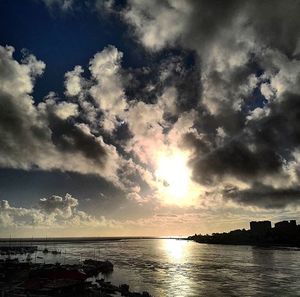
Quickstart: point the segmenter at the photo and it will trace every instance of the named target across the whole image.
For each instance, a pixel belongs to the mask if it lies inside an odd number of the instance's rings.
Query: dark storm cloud
[[[98,165],[105,166],[107,156],[106,151],[97,140],[94,135],[85,133],[80,127],[75,125],[74,120],[70,119],[62,119],[52,114],[49,117],[49,126],[52,132],[51,137],[54,144],[58,149],[62,151],[73,152],[79,152],[83,153],[86,157],[96,161]]]
[[[200,81],[200,66],[198,63],[195,53],[191,52],[185,52],[182,57],[176,57],[173,62],[170,58],[170,63],[168,60],[160,67],[169,71],[168,75],[164,83],[165,86],[174,86],[178,93],[178,97],[176,103],[178,114],[198,107],[198,100],[201,94],[202,87]]]
[[[134,100],[143,101],[146,103],[156,104],[159,98],[168,87],[174,87],[179,92],[175,102],[178,116],[182,112],[190,110],[197,107],[198,103],[198,99],[201,93],[201,86],[199,73],[200,71],[196,56],[193,51],[183,50],[179,50],[173,53],[172,53],[159,55],[153,62],[146,67],[131,69],[124,71],[125,90],[128,100]]]
[[[274,103],[269,106],[271,110],[269,116],[261,119],[249,125],[243,134],[231,139],[223,145],[219,147],[214,147],[211,142],[199,139],[194,134],[187,134],[185,137],[185,144],[195,149],[195,158],[189,162],[193,169],[193,175],[195,180],[204,184],[215,184],[227,176],[233,176],[238,179],[250,182],[257,180],[263,180],[267,176],[274,176],[279,173],[283,173],[283,169],[289,161],[294,161],[294,154],[295,150],[299,149],[300,141],[300,96],[296,94],[285,93],[280,103]],[[274,189],[270,186],[264,186],[262,183],[258,188],[255,182],[249,190],[243,190],[225,191],[223,194],[238,202],[267,207],[282,207],[290,203],[295,203],[300,200],[299,189],[291,188]],[[299,172],[296,173],[299,178]]]
[[[281,168],[282,164],[282,159],[275,151],[267,147],[262,147],[253,152],[247,147],[247,144],[240,141],[233,140],[233,141],[224,146],[218,148],[198,159],[191,161],[193,168],[193,175],[195,179],[201,183],[210,183],[220,179],[225,176],[234,176],[240,179],[256,178],[265,174],[278,172]]]
[[[191,15],[189,19],[188,24],[186,29],[188,33],[182,36],[181,36],[188,46],[192,45],[198,47],[205,47],[208,43],[212,42],[216,38],[220,38],[220,31],[225,27],[230,26],[233,20],[234,16],[238,14],[241,8],[245,3],[245,1],[234,0],[224,1],[212,0],[214,1],[199,0],[201,1],[194,0],[187,3],[191,3],[192,11]]]
[[[279,151],[282,155],[286,152],[290,151],[294,148],[298,147],[300,143],[300,94],[286,93],[282,97],[281,103],[275,103],[270,106],[271,110],[270,115],[266,118],[262,119],[258,122],[253,125],[253,132],[257,143],[261,143],[266,146]]]
[[[15,135],[18,140],[20,145],[23,142],[27,141],[29,136],[31,137],[30,132],[35,132],[34,135],[44,137],[46,136],[42,133],[38,133],[39,127],[31,126],[28,132],[27,127],[28,129],[27,116],[26,111],[22,110],[18,105],[14,104],[13,100],[13,96],[9,94],[4,92],[0,92],[0,125],[3,138],[2,136],[0,139],[2,148],[6,147],[4,142],[8,139],[10,134]],[[9,146],[9,144],[6,145]]]
[[[12,59],[14,48],[7,46],[5,48],[0,46],[0,138],[0,164],[3,166],[27,168],[32,154],[37,154],[39,150],[39,146],[37,142],[45,142],[49,139],[49,135],[47,129],[32,107],[32,98],[28,95],[32,90],[34,81],[37,76],[41,75],[45,66],[43,62],[39,61],[33,56],[29,56],[23,60],[23,64],[19,64]],[[30,146],[30,150],[26,149]]]
[[[13,49],[1,48],[1,77],[5,83],[0,86],[0,164],[5,167],[30,168],[37,166],[43,169],[75,170],[85,174],[100,174],[124,186],[137,201],[141,193],[157,186],[153,174],[157,161],[156,150],[163,153],[178,149],[178,142],[185,148],[193,152],[189,162],[195,181],[209,191],[213,188],[224,189],[223,196],[240,203],[272,208],[272,198],[276,209],[295,202],[298,191],[295,184],[300,182],[298,159],[300,140],[300,96],[299,81],[300,65],[297,59],[300,49],[299,32],[300,24],[300,1],[259,1],[231,0],[227,1],[189,0],[141,1],[129,0],[120,6],[113,1],[97,2],[100,9],[114,12],[129,24],[130,36],[146,47],[144,65],[135,68],[127,61],[121,62],[126,55],[114,46],[107,46],[90,60],[88,74],[84,73],[84,68],[78,65],[65,75],[66,97],[59,98],[49,95],[38,105],[31,96],[36,76],[42,74],[45,65],[30,55],[20,63],[12,58]],[[60,7],[66,10],[75,8],[78,1],[66,0],[43,0],[50,7]]]
[[[251,103],[254,99],[252,91],[242,94],[240,104],[241,108],[234,109],[229,106],[237,102],[235,97],[241,85],[246,85],[247,78],[253,73],[259,79],[257,72],[259,68],[268,67],[263,63],[259,66],[260,53],[250,54],[252,50],[246,55],[247,59],[241,64],[224,72],[216,71],[209,72],[205,81],[212,86],[216,95],[220,94],[225,97],[218,106],[218,112],[212,115],[209,127],[200,131],[205,133],[211,131],[219,125],[225,130],[226,134],[224,141],[220,146],[216,133],[210,133],[205,137],[210,138],[210,149],[198,140],[193,145],[196,149],[196,158],[191,161],[194,179],[200,183],[215,185],[227,177],[232,177],[250,184],[250,188],[246,190],[239,190],[238,186],[234,191],[223,193],[224,197],[228,197],[237,202],[249,205],[270,208],[281,208],[291,204],[300,203],[299,189],[292,185],[288,185],[290,178],[286,176],[287,183],[284,187],[277,189],[264,184],[266,178],[280,174],[284,176],[284,169],[289,162],[294,162],[294,152],[299,148],[300,140],[300,97],[298,92],[293,94],[287,91],[281,95],[280,99],[272,102],[261,102]],[[265,1],[261,4],[254,2],[243,3],[236,11],[237,3],[231,2],[235,9],[229,12],[231,19],[234,13],[245,14],[249,21],[245,26],[253,29],[255,42],[260,46],[268,46],[274,51],[280,51],[285,55],[291,56],[294,52],[299,38],[298,30],[300,25],[298,1],[288,1],[288,3]],[[260,105],[269,108],[268,115],[255,121],[246,122],[247,114]],[[212,35],[222,31],[219,26],[226,25],[226,12],[218,25],[201,34],[193,32],[200,39],[211,30],[217,30]],[[289,69],[290,77],[297,77],[299,68]],[[206,102],[209,107],[214,98],[212,97]],[[258,186],[256,180],[261,180],[262,184]],[[280,65],[277,70],[278,73],[284,65]],[[208,126],[207,118],[202,120]],[[257,63],[257,68],[253,67],[253,62]],[[196,42],[190,36],[190,42]],[[213,8],[217,15],[219,11]],[[199,126],[203,125],[199,119]],[[234,46],[227,47],[232,50]],[[200,46],[200,51],[205,49]],[[217,37],[223,39],[222,35]],[[299,77],[295,80],[299,82]],[[247,105],[252,103],[252,107]]]
[[[279,1],[281,0],[273,1],[260,1],[247,1],[246,8],[249,8],[250,23],[252,20],[255,31],[261,42],[268,44],[272,48],[276,48],[284,52],[289,55],[293,55],[299,39],[299,34],[300,20],[299,16],[300,6],[300,2],[296,0]]]
[[[194,180],[207,186],[226,186],[227,181],[233,179],[247,184],[249,188],[246,192],[242,192],[237,184],[235,193],[243,193],[239,195],[227,194],[232,199],[240,203],[244,199],[247,203],[264,207],[271,207],[274,198],[274,207],[282,207],[294,202],[298,193],[295,189],[295,179],[299,181],[299,175],[297,155],[300,143],[300,97],[299,80],[300,66],[298,58],[300,50],[299,32],[300,24],[300,1],[282,1],[192,1],[178,2],[170,0],[148,3],[142,3],[133,0],[128,2],[128,8],[124,13],[124,19],[132,26],[133,32],[144,46],[153,52],[178,47],[196,51],[199,59],[198,80],[191,80],[190,87],[201,86],[198,94],[198,104],[193,106],[197,113],[192,132],[188,132],[182,139],[183,147],[192,148],[194,153],[189,163],[192,169]],[[278,191],[269,184],[282,183],[286,181]],[[259,195],[260,199],[252,199],[251,193]],[[261,184],[258,190],[256,187],[258,180]],[[177,84],[177,91],[182,91]]]
[[[15,98],[7,93],[0,91],[0,151],[4,165],[10,164],[10,160],[22,167],[25,166],[26,155],[38,153],[39,148],[36,144],[36,142],[47,142],[49,139],[48,131],[43,126],[37,125],[33,122],[30,121],[30,115],[27,109],[22,106],[17,105],[13,100]],[[30,152],[24,151],[24,148],[30,147]]]
[[[186,29],[187,33],[182,35],[183,42],[186,42],[188,47],[206,47],[208,43],[213,42],[215,38],[222,38],[222,34],[223,30],[231,26],[236,17],[244,18],[248,21],[244,25],[254,28],[256,37],[263,43],[267,44],[272,48],[276,48],[292,55],[298,41],[298,32],[300,24],[300,20],[299,15],[300,5],[299,1],[295,0],[282,1],[278,0],[272,1],[252,1],[240,0],[221,1],[217,0],[211,1],[204,0],[200,1],[187,1],[192,6],[192,13],[189,19]]]
[[[234,187],[231,188],[229,187],[224,190],[223,194],[233,200],[246,205],[254,205],[260,207],[275,209],[276,208],[283,208],[290,204],[295,205],[299,203],[300,199],[300,187],[284,188],[274,188],[271,186],[266,186],[259,183],[254,183],[251,189],[244,190],[240,190]]]

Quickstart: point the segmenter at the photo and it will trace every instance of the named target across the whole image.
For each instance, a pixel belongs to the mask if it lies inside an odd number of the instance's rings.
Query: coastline
[[[216,242],[203,242],[192,239],[187,238],[184,240],[191,241],[192,241],[199,244],[216,245],[236,246],[249,246],[259,248],[268,248],[272,249],[273,248],[278,249],[282,249],[282,250],[286,249],[290,249],[295,248],[300,251],[300,244],[296,245],[288,244],[270,244],[264,243],[266,244],[260,243],[234,243]]]
[[[266,246],[281,247],[300,247],[300,225],[296,225],[296,220],[292,220],[286,221],[277,222],[273,228],[271,221],[250,221],[250,230],[242,229],[233,230],[228,232],[208,234],[205,235],[197,234],[190,236],[186,239],[200,243],[213,244],[236,245]]]

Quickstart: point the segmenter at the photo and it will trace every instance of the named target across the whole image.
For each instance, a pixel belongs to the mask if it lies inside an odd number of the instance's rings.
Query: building
[[[275,224],[275,231],[280,233],[285,234],[293,233],[297,232],[297,227],[296,220],[291,220],[289,221],[283,221],[276,223]]]
[[[269,232],[270,232],[272,228],[271,221],[251,221],[250,224],[250,229],[253,234],[260,235],[264,235]]]

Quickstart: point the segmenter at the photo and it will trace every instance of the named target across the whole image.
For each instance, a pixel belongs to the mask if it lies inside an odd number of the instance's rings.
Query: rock
[[[121,295],[124,296],[128,295],[129,291],[129,285],[125,284],[123,284],[119,286]]]

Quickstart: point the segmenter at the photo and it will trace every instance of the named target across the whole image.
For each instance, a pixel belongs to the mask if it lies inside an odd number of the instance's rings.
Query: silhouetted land
[[[217,244],[247,245],[281,246],[300,247],[300,225],[297,225],[295,220],[289,221],[283,221],[276,223],[272,229],[272,225],[270,221],[266,221],[250,222],[250,230],[242,229],[234,230],[227,233],[226,232],[220,233],[214,233],[210,235],[206,234],[207,235],[196,234],[192,236],[188,237],[188,240],[193,240],[200,243]]]

